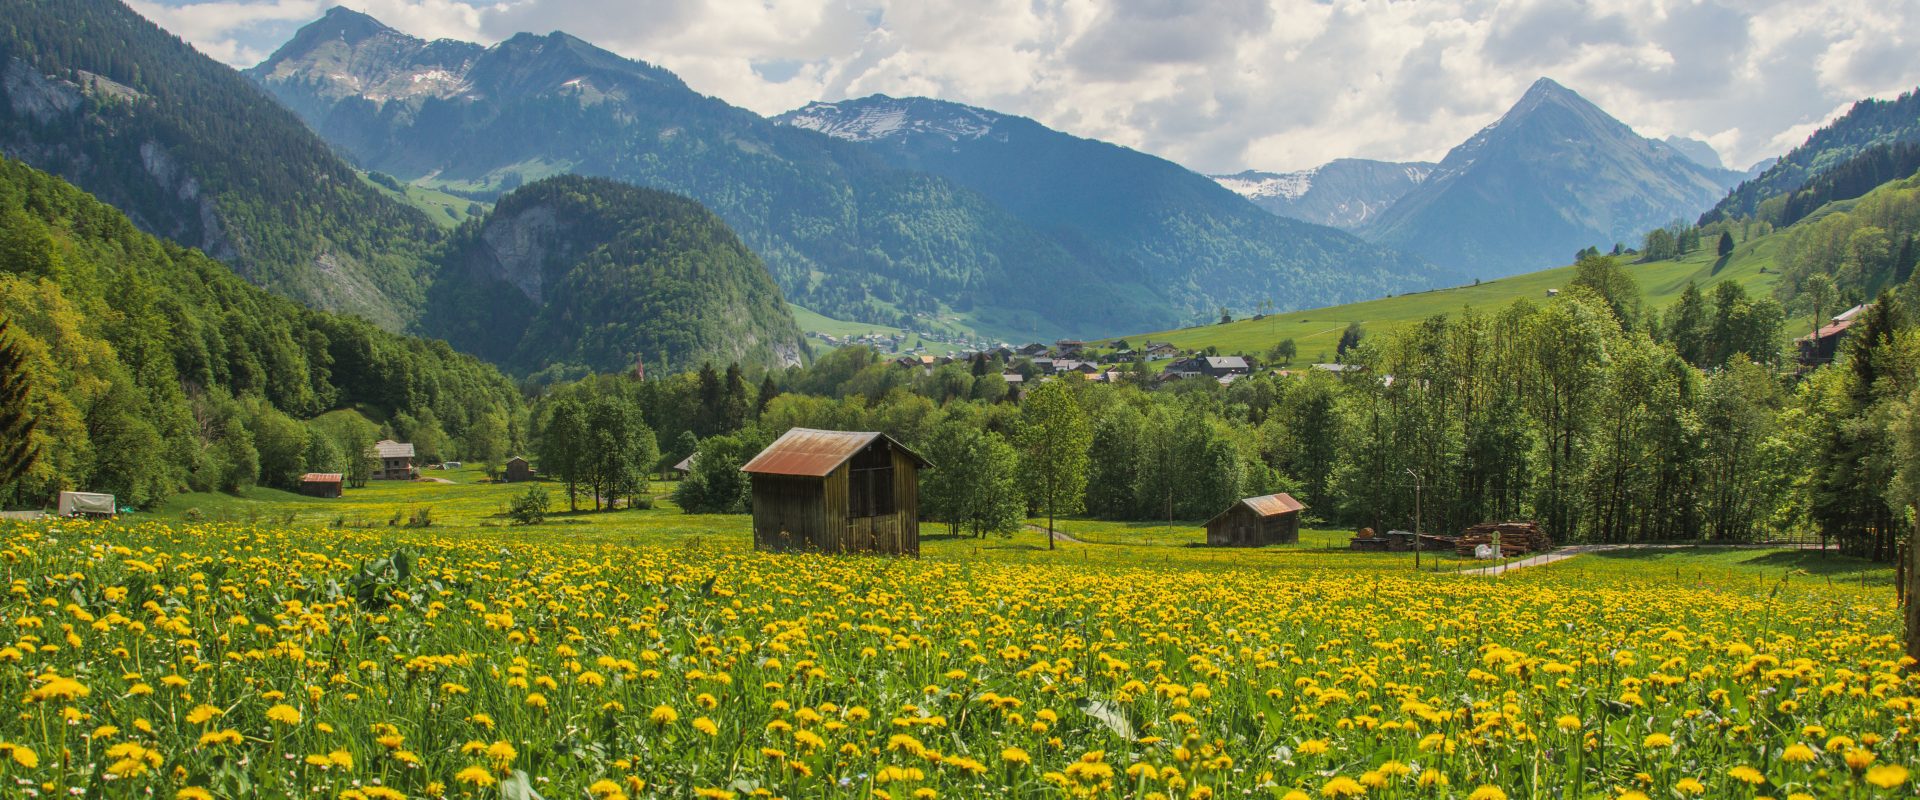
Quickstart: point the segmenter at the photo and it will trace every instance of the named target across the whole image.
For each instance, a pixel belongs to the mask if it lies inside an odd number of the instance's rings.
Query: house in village
[[[299,483],[299,493],[307,496],[321,498],[338,498],[343,496],[343,476],[339,473],[306,473],[301,476]]]
[[[382,440],[375,443],[372,448],[372,454],[376,461],[372,477],[381,480],[410,480],[416,476],[413,461],[415,457],[415,447],[410,443],[402,443],[391,440]]]
[[[696,464],[698,455],[697,452],[685,457],[671,467],[669,471],[672,476],[678,479],[682,479],[689,475]]]
[[[1839,347],[1859,317],[1870,307],[1866,303],[1853,307],[1831,318],[1830,322],[1813,333],[1795,340],[1798,363],[1809,367],[1829,363],[1838,355]]]
[[[1205,523],[1208,545],[1220,546],[1257,547],[1275,544],[1293,544],[1299,541],[1299,520],[1305,506],[1285,492],[1239,500]]]
[[[1169,343],[1155,343],[1148,341],[1141,351],[1149,361],[1172,359],[1178,355],[1178,349]]]
[[[510,458],[504,463],[502,471],[502,478],[504,482],[512,483],[532,481],[536,479],[536,473],[526,458],[519,456]]]
[[[918,472],[931,465],[924,458],[883,433],[792,428],[741,468],[750,478],[755,549],[779,551],[869,552],[918,556]]]
[[[1017,355],[1030,357],[1034,357],[1047,355],[1050,351],[1048,346],[1040,343],[1029,343],[1019,348],[1015,351]]]

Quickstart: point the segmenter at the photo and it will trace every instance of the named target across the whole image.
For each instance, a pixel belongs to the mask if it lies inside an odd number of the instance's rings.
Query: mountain
[[[374,441],[333,443],[324,426],[298,422],[333,409],[353,408],[444,441],[430,452],[498,459],[511,449],[509,421],[523,415],[520,391],[493,367],[437,342],[390,333],[358,318],[315,311],[249,284],[205,254],[143,233],[127,216],[71,184],[12,159],[0,159],[0,317],[27,358],[36,440],[44,456],[21,484],[0,487],[0,503],[43,504],[56,490],[77,488],[114,493],[122,503],[144,507],[182,489],[231,489],[261,483],[289,489],[301,470],[342,471],[345,453]]]
[[[1428,178],[1436,165],[1428,162],[1395,163],[1361,159],[1338,159],[1317,168],[1296,172],[1276,173],[1247,170],[1236,174],[1211,176],[1216,181],[1268,211],[1281,216],[1349,230],[1364,224]]]
[[[1692,216],[1722,196],[1739,174],[1700,166],[1672,146],[1642,137],[1569,89],[1543,77],[1504,116],[1449,152],[1428,179],[1359,230],[1366,238],[1484,278],[1562,263],[1583,246],[1636,242],[1646,230]]]
[[[1787,196],[1827,172],[1877,147],[1884,152],[1868,156],[1868,160],[1889,158],[1894,147],[1904,144],[1920,144],[1920,92],[1907,92],[1892,100],[1867,99],[1856,102],[1847,113],[1813,133],[1807,141],[1734,189],[1700,218],[1703,224],[1717,219],[1759,216],[1777,224],[1790,224],[1792,220],[1778,220],[1779,206],[1766,207],[1766,201]]]
[[[1679,152],[1697,165],[1713,170],[1725,170],[1726,166],[1717,151],[1708,143],[1702,140],[1671,135],[1660,141]]]
[[[981,190],[978,183],[902,166],[868,143],[774,122],[692,91],[667,70],[614,55],[566,34],[520,34],[491,47],[415,39],[355,12],[334,8],[248,74],[326,137],[369,169],[475,196],[492,195],[561,171],[606,177],[687,195],[717,213],[763,259],[790,300],[833,317],[910,326],[920,317],[958,319],[1005,336],[1037,336],[1180,323],[1212,311],[1216,303],[1287,288],[1295,302],[1307,303],[1425,284],[1416,266],[1319,229],[1277,227],[1238,212],[1221,219],[1201,192],[1202,210],[1180,211],[1178,199],[1160,201],[1151,226],[1113,241],[1103,234],[1139,220],[1095,220],[1096,200],[1081,196],[1072,208],[1029,216],[1046,187],[1032,187],[1025,206]],[[1192,182],[1152,183],[1193,195]],[[1128,178],[1101,176],[1111,187],[1132,188]],[[1158,271],[1179,260],[1178,272]]]
[[[255,283],[317,307],[361,314],[393,330],[404,326],[424,299],[426,251],[439,234],[427,217],[380,195],[293,116],[233,70],[200,54],[116,0],[0,0],[0,152],[71,181],[125,212],[143,230],[206,251]]]
[[[1264,297],[1290,307],[1313,302],[1307,298],[1375,296],[1409,287],[1435,285],[1439,276],[1427,265],[1368,245],[1338,230],[1269,215],[1214,181],[1171,162],[1116,145],[1061,133],[1030,119],[945,101],[875,95],[833,103],[817,102],[774,118],[781,125],[812,130],[864,146],[897,167],[940,176],[981,194],[1040,229],[1054,232],[1070,249],[1105,267],[1111,281],[1132,281],[1181,308],[1209,312],[1221,305],[1249,309]]]
[[[602,179],[564,176],[539,181],[506,194],[484,220],[465,225],[456,237],[429,301],[422,328],[517,373],[617,372],[630,366],[636,353],[656,365],[684,367],[706,361],[780,367],[801,363],[802,336],[765,266],[716,216],[685,197]]]

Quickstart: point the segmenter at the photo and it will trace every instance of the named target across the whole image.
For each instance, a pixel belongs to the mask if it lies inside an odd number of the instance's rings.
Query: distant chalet
[[[415,477],[414,463],[415,449],[413,444],[396,442],[392,440],[382,440],[375,443],[372,448],[372,453],[377,462],[372,478],[383,480],[409,480]]]
[[[755,549],[776,551],[807,550],[838,553],[867,552],[918,556],[918,471],[931,465],[924,458],[883,433],[792,428],[740,469],[751,477]]]

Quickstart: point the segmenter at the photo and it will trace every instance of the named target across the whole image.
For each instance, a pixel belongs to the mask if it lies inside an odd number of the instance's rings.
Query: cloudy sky
[[[1704,138],[1737,168],[1785,151],[1861,96],[1892,96],[1920,84],[1920,0],[1394,0],[918,0],[344,0],[345,4],[419,37],[494,42],[518,32],[564,30],[626,55],[666,66],[698,90],[768,115],[810,102],[876,94],[933,96],[1033,117],[1057,129],[1135,147],[1208,172],[1303,169],[1340,156],[1431,160],[1496,118],[1540,75],[1559,80],[1647,135]],[[217,58],[240,67],[258,62],[302,25],[343,0],[133,0],[133,7]]]

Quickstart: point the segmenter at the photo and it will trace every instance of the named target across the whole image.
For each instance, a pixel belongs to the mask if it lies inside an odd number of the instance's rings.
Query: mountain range
[[[695,202],[607,182],[575,182],[504,196],[496,213],[450,236],[415,208],[398,201],[347,163],[291,113],[237,72],[200,54],[114,0],[0,0],[8,24],[0,27],[0,152],[62,177],[112,204],[143,230],[203,250],[252,282],[312,307],[353,313],[390,330],[442,338],[520,374],[623,370],[636,355],[683,364],[709,360],[779,367],[799,362],[804,352],[792,316],[762,263],[718,220]],[[501,277],[531,291],[517,296],[499,291]],[[559,223],[544,227],[531,222],[544,216]]]
[[[116,0],[0,0],[0,152],[73,182],[119,209],[144,230],[205,251],[252,281],[318,308],[357,313],[394,330],[404,327],[425,299],[427,249],[439,233],[424,214],[384,199],[293,115],[261,95],[245,78],[152,24]]]
[[[1449,152],[1439,164],[1339,160],[1317,170],[1282,174],[1246,172],[1214,178],[1273,212],[1346,227],[1365,239],[1476,277],[1495,277],[1563,263],[1580,247],[1636,243],[1645,231],[1691,217],[1723,196],[1743,175],[1720,167],[1718,157],[1703,141],[1644,138],[1575,92],[1542,77],[1504,115]]]
[[[1276,173],[1247,170],[1236,174],[1212,176],[1217,182],[1273,214],[1331,226],[1350,231],[1364,225],[1431,176],[1437,165],[1429,162],[1390,162],[1361,159],[1338,159],[1317,168],[1297,172]]]
[[[1171,325],[1210,315],[1218,306],[1267,297],[1291,308],[1435,285],[1457,279],[1430,266],[1322,227],[1272,220],[1204,178],[1158,158],[1052,131],[1028,120],[932,101],[850,100],[842,129],[822,131],[798,121],[833,113],[823,106],[797,112],[780,123],[696,93],[665,69],[608,53],[568,34],[518,35],[490,47],[409,37],[357,12],[335,8],[247,74],[368,170],[479,196],[562,171],[606,177],[687,195],[710,207],[762,257],[790,299],[829,316],[908,325],[915,317],[959,317],[979,328],[1038,335]],[[1084,176],[1046,163],[1057,156],[1096,170]],[[884,137],[862,114],[901,119]]]

